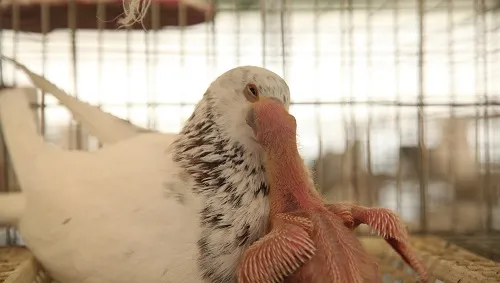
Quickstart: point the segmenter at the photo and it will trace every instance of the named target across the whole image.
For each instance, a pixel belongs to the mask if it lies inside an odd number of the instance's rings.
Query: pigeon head
[[[246,147],[249,148],[257,146],[255,139],[254,132],[248,124],[246,120],[247,114],[252,108],[252,104],[262,98],[272,98],[283,105],[286,110],[288,110],[290,99],[290,94],[289,89],[285,81],[279,76],[271,71],[264,68],[253,66],[243,66],[229,70],[218,77],[210,86],[205,96],[211,101],[213,111],[215,115],[214,120],[222,131],[229,137],[236,140]]]

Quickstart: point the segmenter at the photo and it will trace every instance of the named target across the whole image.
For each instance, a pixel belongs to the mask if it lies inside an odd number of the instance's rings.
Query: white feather
[[[264,177],[261,167],[259,146],[252,141],[253,131],[244,123],[248,104],[241,95],[246,81],[250,80],[260,85],[262,94],[278,97],[288,106],[290,99],[287,85],[278,76],[262,68],[248,67],[235,69],[218,78],[210,88],[213,109],[208,109],[208,100],[202,100],[195,111],[197,117],[193,121],[204,121],[199,115],[211,111],[218,129],[204,134],[214,138],[221,136],[239,142],[235,146],[244,148],[244,163],[238,165],[248,171],[241,171],[229,167],[231,156],[223,154],[219,156],[226,159],[220,176],[230,176],[233,183],[232,191],[226,191],[228,185],[224,184],[215,191],[195,191],[194,186],[196,172],[189,175],[181,160],[174,161],[172,142],[182,143],[183,134],[178,136],[158,133],[138,133],[123,139],[117,139],[107,146],[93,152],[67,151],[46,144],[37,132],[26,97],[21,90],[5,90],[0,95],[0,120],[13,165],[24,193],[25,209],[17,225],[25,243],[55,280],[66,283],[164,283],[231,282],[243,250],[264,231],[268,214],[267,202],[264,194],[259,194]],[[232,224],[230,228],[217,229],[202,225],[202,217],[221,214]],[[200,260],[200,238],[209,241],[210,254]],[[221,253],[228,243],[238,243],[230,253]],[[229,198],[237,196],[241,198],[238,206]],[[213,209],[212,214],[203,211],[208,205]],[[214,144],[201,146],[211,150]],[[199,157],[211,161],[210,156]],[[177,198],[182,193],[182,202]]]
[[[80,123],[89,133],[97,138],[102,144],[111,144],[134,136],[141,132],[148,131],[147,129],[139,127],[130,123],[111,114],[105,112],[97,107],[81,101],[66,93],[55,85],[43,77],[31,71],[24,65],[10,58],[2,56],[3,59],[8,61],[15,65],[20,70],[24,72],[36,87],[46,92],[51,94],[63,104],[71,113],[76,121]]]
[[[0,225],[16,225],[22,214],[24,210],[24,198],[22,193],[4,193],[0,194]]]
[[[33,120],[26,119],[29,108],[26,97],[15,90],[6,90],[0,97],[0,109],[2,125],[15,169],[26,197],[26,209],[19,223],[19,229],[25,243],[56,280],[69,283],[113,282],[196,282],[202,280],[196,275],[196,242],[199,236],[197,214],[200,207],[200,198],[189,194],[190,205],[181,205],[173,198],[165,197],[165,182],[182,183],[176,174],[176,167],[166,151],[168,146],[173,140],[171,136],[157,133],[141,134],[95,152],[64,151],[39,142],[42,138],[36,134]]]
[[[105,146],[134,136],[141,132],[150,131],[130,123],[109,113],[103,111],[99,108],[79,100],[68,94],[46,79],[44,77],[33,72],[24,65],[7,56],[2,56],[3,59],[10,62],[21,71],[25,73],[34,85],[45,92],[53,95],[57,99],[70,111],[76,121],[80,123],[89,133],[97,138]],[[20,206],[12,204],[12,206],[4,206],[0,212],[0,218],[4,218],[9,223],[15,223],[22,212]],[[22,192],[16,196],[17,199],[22,198]],[[169,134],[173,137],[176,134]],[[15,146],[15,141],[12,146]],[[8,199],[8,196],[3,197]]]

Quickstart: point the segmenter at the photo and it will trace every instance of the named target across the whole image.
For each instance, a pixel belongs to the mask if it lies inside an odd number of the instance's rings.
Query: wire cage
[[[496,0],[230,0],[183,1],[154,0],[142,23],[120,28],[116,21],[122,10],[121,1],[80,1],[14,0],[0,3],[0,53],[14,59],[76,97],[141,126],[167,132],[177,132],[188,117],[207,86],[217,75],[237,65],[261,65],[285,77],[292,91],[291,113],[297,118],[301,153],[314,171],[318,189],[331,201],[347,200],[394,209],[407,223],[411,232],[439,234],[448,244],[422,238],[419,250],[429,255],[427,265],[433,267],[434,282],[499,282],[498,253],[500,224],[500,139],[495,130],[500,125],[498,109],[500,58],[500,2]],[[100,146],[98,141],[72,120],[68,111],[41,88],[30,98],[42,133],[48,141],[69,149],[95,150]],[[2,86],[30,86],[30,80],[12,64],[3,61],[0,67]],[[385,252],[372,249],[386,265],[382,270],[392,276],[384,282],[408,282],[408,276]],[[19,191],[13,170],[9,165],[7,149],[2,148],[2,191]],[[488,268],[485,276],[469,270],[459,279],[446,274],[457,268],[459,260],[463,264],[481,261]],[[8,228],[0,240],[9,245],[21,244],[15,230]],[[32,271],[38,268],[29,254],[23,254],[19,261],[21,267]],[[364,242],[372,248],[377,244],[367,237]],[[450,252],[448,243],[454,243],[457,253]],[[460,254],[462,258],[452,263],[454,254]],[[468,249],[476,254],[474,258],[462,249]],[[431,245],[442,247],[429,252]],[[49,280],[39,276],[37,283]]]

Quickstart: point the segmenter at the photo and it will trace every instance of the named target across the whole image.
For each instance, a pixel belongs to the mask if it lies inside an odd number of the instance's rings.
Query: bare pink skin
[[[408,234],[402,222],[396,214],[389,209],[376,207],[374,208],[359,206],[348,203],[338,203],[334,204],[325,204],[329,210],[338,215],[343,219],[346,226],[353,230],[361,224],[365,224],[371,227],[379,236],[383,237],[386,241],[402,258],[419,276],[422,282],[428,282],[428,274],[427,269],[423,263],[416,255],[409,243],[408,238]]]
[[[387,240],[411,267],[415,269],[423,281],[427,281],[427,272],[423,264],[416,258],[407,241],[408,237],[407,233],[397,216],[389,210],[382,208],[368,208],[345,203],[325,204],[309,182],[302,160],[297,150],[296,135],[296,121],[278,101],[261,97],[253,106],[253,112],[248,119],[249,125],[254,129],[257,141],[263,146],[266,152],[265,166],[270,190],[269,198],[270,204],[270,218],[269,233],[250,246],[244,254],[238,273],[238,283],[304,282],[309,283],[348,283],[381,282],[376,262],[365,250],[353,230],[362,223],[369,225]]]

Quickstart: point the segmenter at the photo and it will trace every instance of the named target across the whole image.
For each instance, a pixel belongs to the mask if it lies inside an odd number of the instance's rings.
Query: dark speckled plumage
[[[195,110],[180,133],[180,138],[173,144],[174,160],[191,175],[195,183],[192,189],[196,193],[205,197],[204,207],[200,212],[200,224],[202,228],[202,235],[198,242],[199,255],[198,262],[204,278],[207,282],[220,283],[231,283],[236,281],[236,265],[245,249],[265,232],[268,214],[267,196],[269,189],[265,181],[264,170],[259,157],[255,151],[246,150],[244,144],[226,133],[224,127],[216,123],[222,114],[217,111],[217,93],[211,92],[211,88],[204,95],[202,101],[197,105]],[[287,104],[289,103],[289,92],[285,82],[276,75],[268,75],[264,78],[265,84],[261,84],[262,74],[254,75],[249,71],[242,70],[242,81],[234,81],[230,78],[220,82],[220,86],[229,89],[235,85],[244,85],[248,82],[255,82],[261,94],[271,94]],[[251,211],[250,207],[259,208]]]

